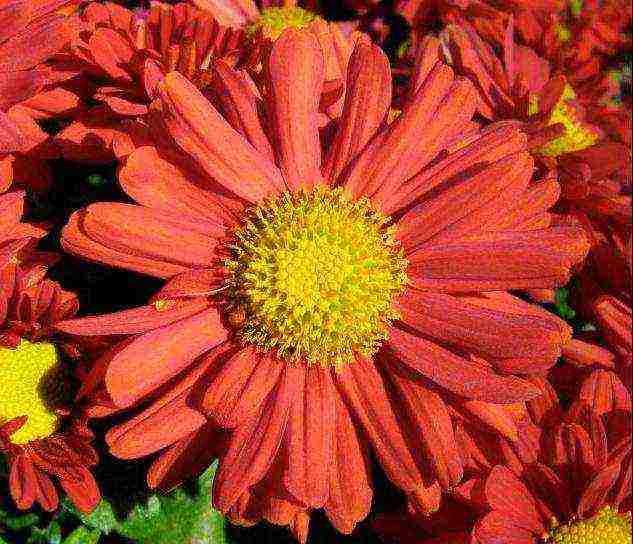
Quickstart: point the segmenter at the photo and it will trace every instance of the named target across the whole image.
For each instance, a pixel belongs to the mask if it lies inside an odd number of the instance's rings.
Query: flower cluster
[[[86,514],[98,506],[106,458],[147,459],[146,487],[169,491],[217,461],[212,506],[236,525],[251,526],[263,520],[287,527],[300,543],[309,540],[311,514],[320,509],[337,532],[350,535],[362,524],[388,543],[626,544],[631,542],[632,227],[631,206],[631,5],[617,0],[435,0],[311,2],[223,0],[124,2],[67,0],[0,0],[0,354],[0,454],[9,462],[8,487],[16,508],[58,509],[60,489]],[[77,199],[69,177],[109,171],[111,188]],[[99,289],[84,276],[88,268],[116,275],[121,296],[95,304]],[[386,486],[398,500],[382,500]]]

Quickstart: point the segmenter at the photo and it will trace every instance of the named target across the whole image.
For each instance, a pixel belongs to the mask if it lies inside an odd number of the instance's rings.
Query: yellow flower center
[[[547,542],[554,544],[631,544],[632,540],[631,533],[631,513],[621,514],[611,507],[607,506],[592,518],[556,527],[551,531]]]
[[[405,270],[407,265],[402,248],[394,238],[394,228],[387,226],[388,217],[374,211],[366,199],[353,201],[340,189],[317,188],[312,192],[286,193],[275,200],[267,201],[254,209],[246,223],[235,232],[236,242],[232,248],[234,257],[226,262],[232,275],[230,296],[234,314],[239,314],[239,334],[245,342],[267,349],[276,349],[281,357],[292,360],[304,360],[311,364],[339,366],[352,359],[355,352],[368,356],[375,352],[386,337],[388,325],[398,315],[392,308],[392,300],[402,292],[407,281]]]
[[[32,343],[23,339],[16,349],[0,347],[0,382],[2,386],[2,393],[0,397],[0,424],[21,416],[27,416],[27,422],[11,436],[12,443],[23,444],[35,439],[49,436],[57,430],[60,422],[53,409],[55,402],[61,395],[59,375],[61,369],[57,351],[54,345],[49,343]]]
[[[565,128],[564,134],[541,147],[539,151],[544,155],[555,157],[565,153],[573,152],[582,150],[595,144],[598,138],[597,132],[589,125],[581,121],[578,117],[574,107],[568,102],[575,99],[576,95],[572,87],[567,84],[561,97],[553,109],[551,115],[548,125],[552,125],[558,123],[562,123]],[[529,109],[530,115],[539,111],[538,97],[533,96],[530,102]]]
[[[304,28],[319,17],[315,14],[299,7],[270,7],[262,10],[260,16],[257,20],[247,27],[247,34],[251,35],[261,31],[262,35],[271,40],[275,40],[281,35],[283,31],[289,28]]]
[[[560,23],[556,23],[554,29],[556,33],[558,40],[563,43],[568,42],[571,38],[571,32],[568,27]]]

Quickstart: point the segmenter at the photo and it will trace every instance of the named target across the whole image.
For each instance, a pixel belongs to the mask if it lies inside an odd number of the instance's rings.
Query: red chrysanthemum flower
[[[81,512],[90,512],[100,501],[99,491],[89,467],[97,463],[96,454],[90,445],[92,436],[87,427],[85,418],[71,413],[68,408],[72,393],[70,372],[60,359],[60,350],[64,345],[55,339],[54,327],[57,321],[72,317],[79,307],[76,297],[45,277],[48,266],[56,260],[56,256],[42,253],[16,252],[10,260],[0,262],[0,375],[4,390],[0,402],[0,451],[6,455],[10,468],[9,482],[11,495],[19,509],[29,509],[36,501],[44,510],[51,511],[58,507],[58,494],[53,483],[54,477]]]
[[[55,139],[66,159],[83,162],[106,162],[126,156],[132,149],[149,142],[151,138],[145,119],[149,105],[156,95],[156,83],[169,71],[177,70],[206,94],[212,86],[218,93],[212,99],[229,117],[234,108],[233,101],[241,86],[254,86],[248,72],[256,77],[272,40],[286,27],[304,28],[317,36],[327,52],[326,79],[321,103],[322,111],[331,116],[340,115],[343,74],[357,34],[346,35],[335,25],[330,25],[315,15],[300,8],[269,8],[248,24],[240,27],[224,26],[217,21],[225,21],[223,9],[200,9],[184,1],[173,5],[153,1],[150,9],[132,11],[115,4],[92,2],[82,14],[83,29],[68,55],[59,55],[55,64],[83,75],[84,93],[103,104],[81,112]],[[226,70],[237,65],[243,70],[231,74]],[[227,63],[212,62],[220,58]],[[329,120],[325,115],[322,124]]]
[[[220,57],[229,58],[237,56],[243,32],[222,26],[209,14],[183,2],[173,6],[162,2],[152,2],[150,10],[130,10],[111,2],[92,2],[80,13],[78,35],[69,48],[51,60],[52,66],[76,75],[78,95],[103,103],[89,109],[83,108],[70,124],[57,134],[55,141],[60,147],[65,158],[81,162],[107,162],[126,154],[130,146],[137,145],[149,138],[146,124],[142,121],[153,98],[156,81],[168,71],[178,70],[202,88],[214,75],[209,69],[211,60]]]
[[[339,530],[350,531],[369,511],[372,494],[367,457],[371,447],[391,480],[408,494],[418,511],[436,510],[442,489],[458,485],[464,471],[448,406],[476,411],[493,421],[496,413],[485,406],[522,402],[540,391],[520,376],[544,371],[554,363],[572,331],[558,318],[509,294],[507,290],[554,287],[567,281],[571,268],[581,262],[589,246],[580,227],[551,227],[547,210],[557,198],[557,184],[547,181],[531,184],[533,165],[523,133],[504,123],[463,135],[477,104],[472,86],[436,59],[420,82],[417,93],[393,122],[388,122],[391,82],[388,59],[377,47],[359,41],[349,62],[344,108],[332,143],[322,154],[317,121],[325,60],[317,39],[310,33],[291,30],[275,41],[265,71],[267,78],[262,103],[245,87],[231,117],[226,119],[179,73],[170,73],[157,87],[159,96],[150,119],[162,145],[138,148],[118,173],[123,189],[141,205],[101,203],[75,213],[63,233],[63,246],[70,252],[90,259],[171,280],[150,305],[109,315],[72,320],[59,325],[64,332],[87,335],[131,335],[96,364],[88,383],[104,382],[113,409],[127,409],[151,398],[155,401],[133,420],[111,430],[107,438],[113,453],[126,459],[146,455],[176,443],[159,458],[158,467],[188,460],[187,441],[210,422],[231,432],[214,485],[215,507],[246,524],[262,517],[300,526],[305,538],[308,510],[322,507]],[[152,469],[149,482],[160,483],[161,475]],[[263,110],[269,141],[258,116]]]
[[[0,194],[14,185],[40,190],[49,186],[52,180],[46,160],[57,157],[58,153],[47,134],[37,125],[36,120],[50,117],[76,104],[76,98],[61,88],[51,92],[51,88],[67,76],[54,71],[46,64],[47,60],[67,45],[72,39],[75,19],[70,16],[79,3],[74,0],[41,0],[37,2],[22,0],[7,0],[0,4],[0,90]]]
[[[532,418],[543,427],[538,462],[524,466],[520,472],[501,465],[496,466],[481,484],[474,485],[472,496],[475,503],[483,501],[487,511],[475,525],[472,541],[481,544],[494,544],[501,542],[512,544],[538,544],[542,543],[571,544],[600,543],[625,544],[631,541],[631,451],[630,396],[627,409],[618,408],[599,414],[582,401],[576,401],[566,413],[561,412],[555,392],[541,379],[540,384],[547,393],[531,403]]]
[[[428,31],[436,28],[438,24],[463,23],[470,23],[483,38],[489,42],[501,46],[504,41],[505,32],[509,22],[513,21],[518,34],[523,44],[533,46],[538,43],[546,29],[550,27],[552,17],[556,16],[566,8],[566,1],[560,0],[397,0],[395,8],[414,28],[414,38],[424,36]]]

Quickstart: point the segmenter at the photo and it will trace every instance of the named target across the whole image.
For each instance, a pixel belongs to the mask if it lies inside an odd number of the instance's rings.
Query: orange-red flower
[[[522,376],[544,371],[555,362],[572,331],[558,318],[507,293],[510,289],[551,288],[564,283],[589,247],[580,227],[551,227],[548,209],[559,195],[556,182],[531,183],[533,165],[523,133],[503,123],[464,135],[477,104],[472,86],[437,59],[429,64],[414,96],[395,120],[389,121],[391,78],[388,60],[378,47],[358,41],[349,63],[344,107],[331,144],[322,151],[317,118],[325,70],[323,52],[311,32],[287,31],[272,46],[261,103],[249,87],[241,87],[231,116],[223,117],[185,77],[171,72],[159,83],[149,122],[159,144],[135,149],[119,172],[120,185],[139,204],[98,203],[74,214],[63,232],[63,246],[75,255],[170,280],[149,305],[109,315],[65,321],[58,329],[80,335],[122,335],[123,342],[96,363],[84,389],[86,395],[103,381],[108,398],[100,398],[104,411],[126,409],[152,399],[142,414],[108,432],[107,440],[114,455],[131,459],[167,448],[150,472],[150,484],[161,483],[161,465],[186,464],[189,441],[210,423],[230,431],[213,488],[215,506],[243,524],[262,518],[291,525],[305,539],[309,509],[323,508],[335,526],[348,533],[369,511],[372,495],[367,452],[372,449],[390,479],[406,493],[419,512],[438,509],[441,490],[459,484],[464,471],[449,409],[474,413],[501,428],[499,405],[522,402],[540,393]]]
[[[502,465],[497,465],[480,485],[476,485],[475,502],[482,501],[488,511],[476,523],[473,532],[473,540],[482,544],[505,542],[515,544],[537,544],[544,540],[563,543],[588,542],[597,535],[613,544],[625,543],[630,540],[631,524],[631,451],[630,400],[626,410],[619,409],[598,413],[581,401],[576,401],[566,414],[562,412],[552,390],[532,403],[532,416],[543,428],[538,462],[524,466],[520,474]]]
[[[52,181],[50,171],[44,160],[56,158],[58,154],[49,137],[36,123],[36,119],[48,117],[72,106],[74,98],[66,91],[60,88],[51,92],[49,88],[68,76],[55,72],[45,62],[72,41],[74,21],[72,13],[79,3],[74,0],[6,0],[0,4],[0,78],[0,194],[16,184],[38,190],[48,187]],[[54,113],[41,111],[45,104],[55,104]]]
[[[20,509],[30,508],[36,501],[46,511],[57,509],[58,493],[53,483],[54,478],[78,508],[85,512],[91,511],[100,500],[99,490],[89,468],[97,462],[96,454],[90,445],[93,436],[87,427],[85,418],[71,412],[68,407],[72,392],[70,372],[61,360],[59,349],[65,346],[55,338],[53,328],[56,322],[73,316],[79,307],[76,297],[45,277],[48,266],[57,259],[54,255],[22,251],[0,265],[0,373],[4,389],[0,404],[0,452],[6,455],[10,468],[9,484],[12,497]]]
[[[309,12],[287,23],[283,18],[278,29],[273,15],[273,30],[255,21],[248,25],[228,26],[225,8],[215,3],[200,9],[190,3],[182,2],[172,5],[161,2],[152,2],[150,9],[131,11],[116,4],[92,2],[82,14],[83,27],[69,54],[56,59],[62,67],[69,65],[84,77],[84,82],[97,82],[84,86],[89,96],[103,104],[80,113],[55,139],[66,159],[83,162],[107,162],[126,155],[134,148],[151,140],[145,120],[149,105],[156,95],[155,85],[165,73],[176,69],[205,93],[212,87],[218,92],[213,102],[230,116],[234,107],[232,103],[240,86],[253,86],[248,70],[256,78],[272,38],[286,25],[304,27],[318,37],[327,53],[326,78],[321,104],[323,112],[331,116],[338,115],[342,106],[343,74],[357,34],[348,37],[335,25],[329,25]],[[231,77],[225,69],[237,65],[244,69]],[[227,65],[213,61],[222,58]],[[325,115],[322,124],[328,121]]]

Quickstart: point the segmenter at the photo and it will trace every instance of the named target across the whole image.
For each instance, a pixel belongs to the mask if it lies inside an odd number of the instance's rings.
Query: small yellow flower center
[[[565,153],[573,152],[582,150],[595,144],[598,138],[598,134],[591,126],[579,119],[576,110],[569,102],[575,99],[576,95],[572,87],[567,83],[560,99],[553,109],[551,115],[548,125],[553,125],[557,123],[562,123],[565,128],[565,133],[559,137],[542,146],[539,151],[544,155],[555,157]],[[529,109],[530,115],[539,111],[538,97],[533,96],[530,102]]]
[[[560,42],[565,43],[571,39],[571,32],[567,26],[560,23],[556,23],[554,29],[558,39]]]
[[[631,533],[631,513],[621,514],[611,507],[607,506],[592,518],[556,527],[551,531],[547,542],[553,544],[631,544],[632,540]]]
[[[319,17],[315,14],[299,7],[270,7],[262,10],[260,16],[257,20],[247,27],[247,34],[251,35],[261,31],[262,35],[271,40],[275,40],[281,35],[283,31],[289,28],[304,28]]]
[[[386,338],[388,325],[397,315],[392,306],[393,299],[402,292],[407,281],[405,270],[407,263],[402,249],[394,237],[394,227],[387,226],[388,217],[374,211],[366,199],[353,201],[340,189],[318,188],[312,192],[287,193],[274,200],[267,201],[254,209],[246,223],[235,232],[236,242],[232,248],[234,257],[226,262],[232,275],[230,299],[233,305],[233,313],[241,315],[239,334],[244,341],[266,349],[276,349],[281,357],[291,360],[303,360],[311,364],[339,366],[352,359],[355,352],[368,356],[374,353]]]
[[[49,343],[32,343],[23,339],[16,349],[0,347],[0,384],[2,384],[2,393],[0,397],[0,424],[21,416],[27,416],[27,422],[11,436],[12,443],[23,444],[35,439],[49,436],[57,430],[60,422],[54,411],[55,402],[63,395],[59,378],[61,370],[57,351],[54,345]]]

